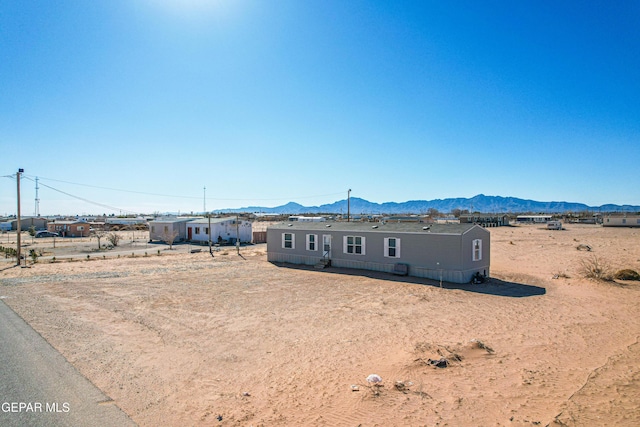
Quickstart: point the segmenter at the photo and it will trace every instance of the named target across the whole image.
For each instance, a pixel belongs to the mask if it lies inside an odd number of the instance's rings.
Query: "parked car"
[[[57,237],[59,236],[58,233],[46,231],[38,231],[35,235],[36,238],[51,237]]]

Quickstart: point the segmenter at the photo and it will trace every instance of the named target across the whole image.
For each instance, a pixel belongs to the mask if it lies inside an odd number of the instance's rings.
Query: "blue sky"
[[[350,195],[377,202],[473,196],[480,193],[546,201],[562,200],[597,205],[609,203],[640,205],[640,1],[446,1],[218,0],[64,0],[54,1],[7,0],[0,2],[0,159],[0,215],[16,213],[16,189],[15,174],[22,167],[22,214],[35,213],[35,176],[40,178],[40,214],[92,214],[128,212],[203,211],[206,185],[206,210],[250,206],[277,206],[293,200],[306,206],[330,203]]]

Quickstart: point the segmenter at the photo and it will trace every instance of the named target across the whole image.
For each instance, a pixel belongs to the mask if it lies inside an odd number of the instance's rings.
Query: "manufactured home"
[[[270,262],[341,267],[393,273],[401,272],[413,276],[456,283],[469,283],[476,274],[488,277],[490,272],[490,234],[486,229],[474,224],[377,223],[332,222],[322,223],[308,223],[292,222],[270,226],[267,230],[267,255]]]
[[[606,227],[640,227],[640,215],[634,214],[629,214],[622,216],[613,216],[611,215],[604,217],[602,225]]]
[[[311,216],[289,216],[288,220],[290,221],[311,222],[322,222],[326,221],[326,218],[321,216],[309,217]]]
[[[516,218],[516,222],[519,224],[545,224],[552,220],[552,215],[518,215]]]
[[[459,216],[460,223],[466,223],[477,224],[483,227],[488,227],[509,226],[509,219],[508,215],[498,214],[464,214]]]

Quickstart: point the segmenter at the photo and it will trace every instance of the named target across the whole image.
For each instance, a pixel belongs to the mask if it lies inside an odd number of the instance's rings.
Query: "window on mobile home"
[[[317,249],[317,235],[311,234],[307,234],[306,236],[307,250],[312,251],[316,251]]]
[[[345,253],[363,255],[365,254],[365,237],[359,236],[344,236],[344,245]]]
[[[400,238],[384,238],[384,256],[392,258],[400,258]]]
[[[472,245],[473,251],[472,256],[472,260],[475,261],[480,261],[482,258],[482,240],[480,239],[475,239],[477,240],[473,240]]]
[[[282,247],[288,249],[295,249],[295,237],[296,236],[291,233],[283,233],[282,236]]]

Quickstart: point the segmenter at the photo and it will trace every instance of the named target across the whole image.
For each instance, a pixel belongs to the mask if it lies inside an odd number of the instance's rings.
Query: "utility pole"
[[[38,183],[39,179],[37,176],[35,179],[36,186],[35,187],[35,214],[36,218],[39,218],[40,217],[39,206],[39,201],[40,201],[38,193],[39,189]]]
[[[17,265],[20,266],[21,264],[21,212],[20,191],[20,177],[21,173],[24,173],[24,169],[20,168],[16,174],[17,186]]]
[[[203,212],[207,213],[206,206],[206,186],[204,186],[203,189],[204,193],[203,202]]]
[[[240,243],[239,226],[239,222],[238,213],[236,216],[236,227],[237,241],[236,239],[237,254],[240,255]]]
[[[348,208],[347,221],[350,222],[350,194],[352,190],[350,189],[348,189]]]
[[[208,239],[209,251],[212,257],[213,257],[212,247],[211,230],[211,217],[210,213],[207,213],[208,221]]]

